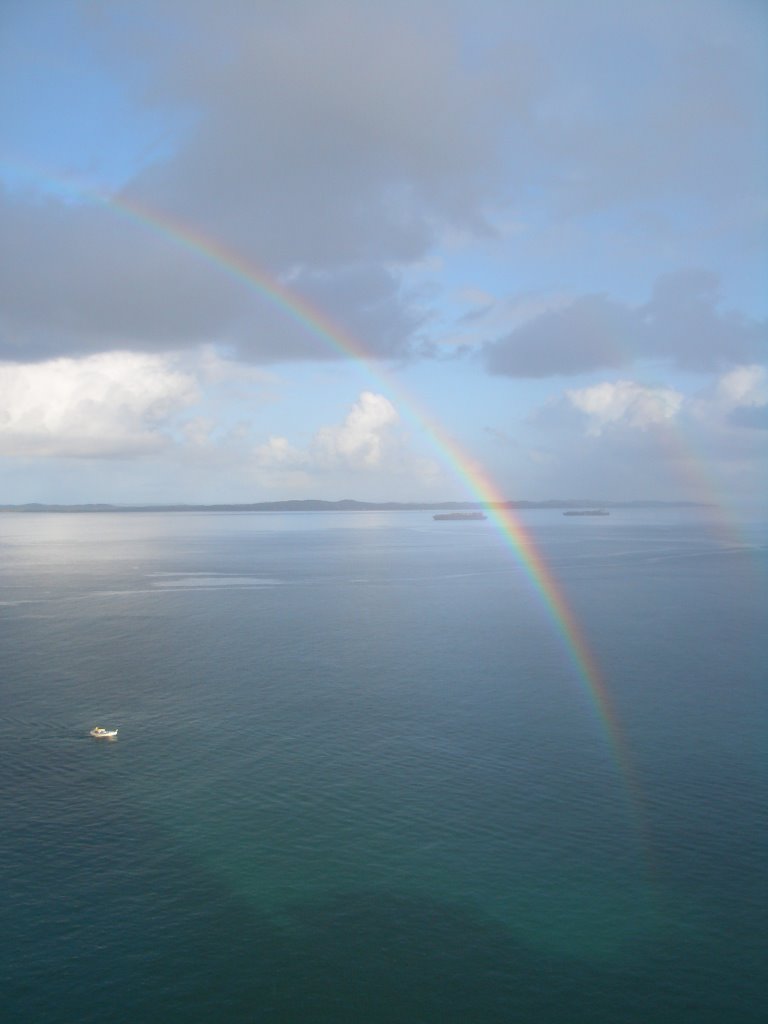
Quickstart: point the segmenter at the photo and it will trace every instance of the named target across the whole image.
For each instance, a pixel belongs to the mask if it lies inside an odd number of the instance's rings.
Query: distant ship
[[[578,510],[569,510],[564,512],[563,515],[568,516],[606,516],[610,514],[608,511],[599,509],[580,509]]]
[[[432,517],[436,520],[484,520],[487,518],[484,513],[477,511],[459,511],[455,512],[439,513]]]

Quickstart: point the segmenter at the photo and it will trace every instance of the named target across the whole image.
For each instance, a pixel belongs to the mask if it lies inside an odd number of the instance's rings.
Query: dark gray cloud
[[[402,288],[398,276],[376,264],[368,265],[358,264],[332,271],[297,270],[288,280],[289,294],[300,296],[300,304],[292,303],[298,315],[287,313],[283,303],[275,303],[259,290],[252,293],[238,320],[220,340],[240,359],[264,364],[285,361],[308,360],[318,361],[338,359],[353,349],[371,357],[404,359],[418,351],[411,339],[424,317],[416,295]]]
[[[485,359],[488,370],[494,374],[517,377],[544,377],[558,374],[573,375],[599,369],[619,367],[628,361],[626,341],[636,328],[632,313],[625,307],[602,296],[585,296],[562,308],[546,313],[522,325],[506,337],[486,346]]]
[[[139,60],[143,61],[143,102],[191,114],[173,155],[136,175],[116,198],[116,206],[160,211],[159,217],[233,252],[261,278],[282,277],[375,355],[402,357],[421,318],[395,267],[423,257],[446,224],[482,229],[481,202],[486,179],[496,166],[490,127],[479,114],[484,104],[482,80],[461,71],[458,37],[396,5],[387,9],[343,3],[225,4],[167,3],[134,6],[129,13],[107,7],[94,13],[91,28],[104,57],[113,56],[116,72],[135,82]],[[242,283],[238,285],[176,240],[105,208],[50,202],[39,205],[6,201],[2,210],[0,301],[3,311],[0,356],[22,359],[119,347],[166,348],[220,339],[247,359],[267,361],[340,355]]]
[[[505,376],[529,378],[587,373],[594,370],[615,369],[636,361],[662,359],[682,369],[698,371],[718,371],[737,364],[761,361],[765,357],[766,325],[720,308],[717,277],[709,272],[691,270],[661,277],[648,304],[637,306],[619,303],[604,296],[585,296],[530,320],[504,337],[487,344],[482,352],[489,372]]]
[[[429,257],[449,233],[494,237],[494,219],[534,198],[549,224],[621,208],[624,217],[654,234],[653,202],[688,236],[694,228],[678,203],[695,204],[695,231],[726,223],[732,236],[744,231],[763,189],[762,104],[748,15],[736,20],[719,0],[682,0],[674,6],[650,0],[632,12],[592,0],[535,5],[517,0],[484,6],[456,0],[362,4],[357,0],[137,0],[79,8],[90,45],[129,101],[168,118],[173,134],[124,186],[118,202],[146,207],[234,251],[253,266],[292,283],[379,356],[400,356],[414,350],[425,313],[402,283],[410,266]],[[264,362],[334,354],[266,302],[163,234],[95,206],[5,201],[0,222],[0,355],[18,359],[119,347],[166,348],[219,339],[248,359]],[[620,366],[634,356],[663,356],[693,368],[723,364],[754,348],[753,324],[718,312],[703,283],[676,283],[670,294],[662,289],[643,310],[630,309],[604,296],[588,296],[522,327],[485,350],[493,373],[532,377]]]
[[[234,276],[222,262],[190,247],[179,235],[110,207],[68,205],[50,199],[42,202],[11,202],[0,196],[0,360],[35,361],[61,354],[82,354],[113,349],[171,350],[211,341],[225,344],[243,358],[257,362],[337,358],[343,354],[271,299],[261,267],[253,266],[253,284],[248,284],[249,271]],[[402,290],[397,274],[377,264],[360,264],[330,272],[303,270],[294,274],[289,287],[372,355],[405,356],[410,336],[422,318],[413,295]]]
[[[766,324],[752,320],[734,311],[721,309],[718,277],[709,271],[689,270],[663,276],[657,282],[650,302],[636,311],[642,325],[640,357],[647,355],[671,359],[681,368],[702,371],[723,369],[734,364],[762,361],[766,354],[765,343],[768,338]]]
[[[426,314],[419,309],[419,296],[402,289],[397,275],[377,264],[340,268],[333,271],[317,271],[303,270],[290,280],[291,287],[315,308],[323,311],[325,318],[348,338],[368,352],[395,356],[407,354],[402,340],[414,337]]]
[[[750,198],[762,197],[768,162],[764,131],[763,54],[750,38],[751,20],[746,10],[738,20],[720,0],[682,0],[674,6],[651,0],[630,14],[623,4],[612,10],[596,0],[535,5],[517,0],[482,7],[457,0],[423,0],[419,3],[361,4],[356,0],[294,0],[290,3],[136,1],[141,18],[105,20],[101,43],[118,63],[134,50],[151,69],[146,102],[192,112],[188,132],[171,160],[146,170],[129,191],[244,246],[252,256],[278,270],[302,262],[325,268],[360,258],[405,261],[419,258],[447,226],[488,231],[493,208],[530,198],[532,188],[560,218],[620,207],[632,220],[658,230],[645,204],[662,199],[681,230],[680,204],[694,204],[696,224],[746,217]]]
[[[445,19],[427,24],[415,13],[400,6],[323,2],[282,5],[225,5],[240,18],[236,27],[211,7],[183,8],[185,25],[194,42],[179,52],[164,53],[156,85],[160,95],[195,109],[194,125],[172,160],[149,169],[130,185],[129,193],[226,237],[275,271],[308,264],[317,269],[348,265],[353,260],[409,261],[423,256],[444,224],[478,227],[492,177],[500,185],[499,149],[493,120],[483,116],[483,109],[495,99],[487,75],[467,74],[460,61],[460,40],[448,31]]]
[[[213,273],[205,260],[150,226],[133,222],[120,212],[104,207],[68,205],[51,200],[36,202],[11,202],[0,194],[0,358],[35,360],[63,352],[78,353],[124,347],[167,349],[207,339],[223,329],[243,300],[240,289],[224,275]]]

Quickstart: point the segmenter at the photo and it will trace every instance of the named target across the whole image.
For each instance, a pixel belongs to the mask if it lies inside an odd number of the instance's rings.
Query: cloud
[[[552,470],[589,453],[638,449],[680,421],[723,438],[723,452],[756,443],[764,405],[746,404],[730,371],[764,362],[764,299],[759,287],[766,170],[764,5],[711,0],[606,5],[602,0],[488,3],[453,0],[362,4],[357,0],[220,0],[116,0],[110,3],[62,5],[53,22],[21,3],[8,12],[14,58],[0,67],[13,137],[0,170],[8,189],[0,195],[0,359],[33,376],[64,355],[80,368],[62,370],[61,380],[79,380],[96,353],[144,353],[167,386],[169,413],[158,417],[139,401],[118,416],[98,387],[72,383],[69,398],[57,397],[54,375],[36,377],[37,419],[21,415],[18,396],[8,405],[2,449],[137,452],[167,445],[167,464],[210,476],[215,490],[281,479],[332,490],[351,481],[411,488],[426,476],[406,435],[384,406],[361,398],[350,415],[321,413],[353,375],[328,375],[328,394],[316,403],[309,372],[288,363],[343,359],[358,349],[397,364],[452,420],[446,427],[485,457],[481,424],[500,407],[498,429],[514,434],[514,413],[540,401],[547,377],[569,376],[575,398],[552,403],[521,431],[548,430],[561,447],[551,451],[536,435],[516,439]],[[72,179],[79,174],[115,191],[106,204]],[[279,363],[293,383],[258,376]],[[91,421],[77,413],[85,394],[95,403]],[[28,44],[47,59],[34,65],[20,52]],[[126,362],[112,394],[135,377]],[[695,387],[701,392],[675,409],[676,395]],[[178,483],[157,470],[159,492]],[[414,369],[416,359],[442,359],[442,365]],[[202,396],[194,409],[184,403],[197,386]],[[140,485],[150,459],[133,468]],[[441,388],[464,396],[460,408]]]
[[[393,456],[399,452],[400,440],[393,437],[393,429],[399,421],[399,416],[393,405],[385,396],[366,391],[361,394],[341,424],[324,426],[317,430],[308,446],[304,449],[297,447],[284,437],[272,436],[254,448],[254,457],[258,465],[265,468],[297,468],[325,471],[339,468],[356,471],[373,471],[390,468]]]
[[[246,307],[247,291],[164,231],[123,216],[119,210],[46,201],[14,200],[0,195],[0,357],[25,362],[63,352],[75,354],[128,348],[166,350],[215,338],[226,332]]]
[[[765,158],[761,80],[764,76],[759,14],[715,0],[648,1],[640,7],[607,9],[599,0],[535,5],[519,0],[479,7],[465,0],[423,0],[418,4],[361,5],[355,0],[298,0],[290,4],[196,3],[185,0],[134,2],[139,18],[103,16],[99,43],[117,66],[138,55],[151,67],[152,102],[193,110],[194,120],[172,160],[145,172],[134,187],[178,211],[206,213],[208,227],[259,242],[284,265],[296,262],[325,267],[373,257],[408,262],[427,250],[442,226],[483,230],[490,206],[514,202],[532,186],[563,211],[606,209],[631,201],[639,222],[648,214],[642,203],[681,192],[737,208],[745,195],[762,194],[760,157]]]
[[[355,266],[338,268],[332,272],[302,269],[289,278],[290,286],[315,309],[322,311],[323,322],[332,325],[329,329],[335,340],[330,355],[338,344],[345,345],[338,338],[352,339],[353,345],[368,354],[396,356],[407,354],[407,344],[425,318],[425,313],[417,307],[418,295],[403,288],[399,277],[391,269],[374,264],[360,264]],[[317,339],[310,339],[316,348]]]
[[[196,400],[198,393],[193,378],[175,369],[169,360],[156,356],[118,352],[76,359],[64,358],[28,365],[0,364],[0,454],[16,457],[125,458],[145,455],[160,450],[170,442],[168,428],[175,414]]]
[[[703,371],[721,370],[727,366],[742,363],[760,355],[768,335],[765,323],[752,320],[733,311],[721,309],[718,278],[714,273],[702,270],[687,270],[661,276],[657,281],[650,302],[634,311],[642,324],[641,355],[665,357],[684,369]]]
[[[705,271],[689,270],[663,276],[657,281],[649,303],[633,306],[599,295],[585,296],[536,316],[497,341],[487,343],[483,352],[485,366],[494,374],[527,378],[561,375],[571,375],[626,366],[637,361],[663,359],[684,370],[713,371],[759,357],[767,335],[765,324],[720,308],[717,276]]]
[[[364,390],[340,423],[319,427],[305,446],[297,446],[284,436],[272,436],[253,447],[251,458],[256,467],[270,475],[259,477],[262,483],[271,486],[270,477],[282,484],[289,484],[297,479],[306,484],[350,477],[357,480],[376,481],[383,497],[390,497],[387,480],[409,478],[412,486],[421,490],[442,478],[434,461],[418,455],[412,448],[410,438],[399,430],[400,417],[393,404],[383,395]]]
[[[630,434],[640,434],[666,427],[694,429],[697,434],[713,430],[726,430],[731,426],[761,427],[765,410],[768,406],[768,370],[756,364],[736,367],[717,378],[715,382],[693,395],[662,385],[649,385],[626,379],[607,380],[579,389],[567,389],[559,397],[549,400],[534,413],[530,420],[538,426],[570,433],[579,432],[593,439],[614,434],[625,442]]]
[[[518,41],[524,41],[542,69],[535,87],[529,130],[536,144],[532,164],[538,170],[548,197],[566,217],[622,208],[625,223],[640,224],[644,220],[657,231],[656,218],[647,216],[661,198],[670,203],[665,211],[681,228],[688,203],[695,209],[699,227],[715,228],[724,214],[732,231],[738,218],[741,232],[753,233],[747,219],[757,197],[764,195],[766,139],[764,130],[766,73],[763,45],[765,21],[760,5],[741,4],[735,18],[733,5],[719,0],[683,0],[673,5],[654,0],[638,5],[606,5],[597,0],[576,4],[539,4],[519,18]]]
[[[587,434],[599,436],[606,428],[620,426],[643,430],[654,426],[668,424],[675,419],[683,406],[684,394],[669,388],[659,387],[646,387],[627,380],[621,380],[614,382],[605,382],[583,389],[566,391],[566,397],[573,407],[588,418]]]
[[[544,403],[530,420],[538,430],[539,449],[520,449],[518,473],[525,474],[530,492],[597,500],[619,494],[625,499],[690,500],[711,503],[726,497],[731,503],[763,501],[766,456],[764,427],[768,408],[768,375],[763,367],[745,366],[731,369],[696,394],[686,394],[674,388],[627,379],[607,380],[583,388],[569,389]],[[507,450],[508,459],[516,458],[514,452]]]
[[[490,168],[499,167],[497,145],[482,108],[493,99],[487,75],[467,73],[451,14],[434,21],[431,4],[421,12],[400,4],[368,6],[334,0],[315,3],[299,2],[289,6],[225,4],[226,12],[188,3],[153,4],[151,17],[161,24],[184,19],[187,46],[175,52],[140,41],[144,52],[154,56],[156,95],[194,108],[195,123],[171,160],[146,171],[131,184],[130,194],[149,199],[183,218],[193,217],[210,230],[266,255],[275,271],[303,264],[320,269],[368,260],[408,261],[421,256],[435,239],[436,223],[479,224],[481,199]]]
[[[737,367],[722,376],[718,382],[715,393],[717,400],[728,408],[743,407],[759,407],[768,404],[768,372],[764,366],[758,365],[748,365]]]
[[[245,366],[239,380],[235,364],[206,351],[197,361],[149,354],[120,352],[26,364],[0,363],[0,457],[27,459],[137,459],[164,451],[190,468],[196,463],[209,469],[215,464],[248,467],[265,483],[271,478],[295,483],[298,474],[305,483],[335,475],[353,474],[386,479],[388,475],[412,476],[423,483],[435,476],[436,466],[411,451],[409,439],[399,430],[399,414],[386,396],[364,390],[340,423],[319,427],[304,446],[276,434],[255,441],[259,424],[264,419],[263,390],[269,383],[262,372]],[[233,388],[242,393],[232,407]],[[240,418],[232,421],[232,408]]]
[[[73,354],[124,349],[164,351],[223,342],[240,357],[260,364],[301,359],[332,359],[344,356],[344,349],[308,325],[303,305],[293,316],[283,300],[270,296],[269,278],[258,265],[238,264],[245,269],[233,275],[224,260],[189,246],[178,229],[125,217],[118,208],[68,206],[49,199],[42,203],[9,199],[0,194],[0,358],[28,361],[66,352]],[[395,271],[372,264],[338,268],[335,272],[302,270],[294,272],[284,284],[323,321],[331,335],[352,337],[370,355],[405,355],[410,337],[423,318],[415,294],[404,289]]]
[[[566,307],[545,312],[517,328],[506,337],[485,347],[485,359],[488,370],[493,374],[522,377],[543,377],[556,374],[571,375],[623,365],[628,361],[627,341],[634,329],[632,314],[625,307],[602,296],[587,296],[570,303]]]
[[[755,365],[737,367],[725,375],[718,381],[712,399],[697,403],[696,409],[699,419],[706,421],[711,418],[713,406],[733,427],[751,430],[768,430],[768,371],[765,366]]]
[[[239,283],[158,227],[160,221],[220,252],[234,251],[254,273],[291,283],[377,356],[399,358],[411,352],[427,313],[405,285],[411,268],[424,265],[449,237],[499,239],[508,223],[525,223],[527,205],[537,206],[546,225],[562,226],[601,211],[621,210],[622,225],[657,237],[661,220],[678,238],[726,224],[734,238],[753,232],[763,184],[761,60],[756,18],[715,0],[619,5],[609,11],[597,1],[535,5],[519,0],[482,7],[460,0],[362,5],[356,0],[296,0],[290,4],[189,0],[136,0],[132,4],[75,5],[65,17],[70,32],[94,58],[82,81],[97,68],[121,100],[114,111],[133,129],[94,141],[77,137],[58,163],[87,169],[100,151],[137,147],[115,201],[124,213],[78,201],[27,202],[18,192],[0,208],[0,356],[21,361],[115,349],[162,351],[220,341],[253,363],[340,357],[340,352],[282,313],[240,279]],[[632,338],[641,314],[600,294],[575,300],[570,314],[514,330],[487,349],[493,373],[530,377],[626,365],[622,325]],[[700,323],[696,305],[671,311],[676,327],[657,323],[658,344],[686,366],[709,365],[708,342],[744,362],[743,323],[713,323],[705,300]],[[138,122],[157,125],[164,117],[168,133],[162,144],[139,137]],[[643,347],[655,342],[640,326]],[[132,219],[125,209],[150,211]]]
[[[89,206],[71,178],[73,202],[28,202],[17,192],[0,213],[1,264],[0,295],[4,316],[0,354],[22,360],[113,349],[166,350],[202,343],[224,342],[241,357],[256,362],[340,358],[345,352],[289,315],[263,293],[270,278],[286,284],[375,357],[403,356],[424,316],[402,284],[402,266],[428,253],[444,223],[481,224],[481,182],[495,162],[493,133],[480,112],[487,83],[462,69],[459,37],[400,5],[361,9],[356,3],[224,4],[215,12],[205,4],[165,2],[134,5],[128,13],[107,7],[81,24],[94,50],[135,102],[168,112],[169,125],[185,121],[153,163],[139,171],[118,190],[112,205]],[[241,272],[236,282],[216,263],[234,252]],[[192,235],[214,256],[212,262],[184,242]],[[135,89],[140,66],[143,90]]]
[[[362,393],[343,423],[337,427],[327,427],[318,432],[313,443],[314,458],[322,465],[332,466],[340,464],[357,469],[378,469],[385,458],[390,430],[397,422],[399,417],[394,407],[386,397],[367,391]]]
[[[282,437],[270,436],[265,443],[257,445],[254,451],[254,457],[258,466],[268,469],[295,469],[307,465],[310,457],[304,452],[292,445],[287,439]]]

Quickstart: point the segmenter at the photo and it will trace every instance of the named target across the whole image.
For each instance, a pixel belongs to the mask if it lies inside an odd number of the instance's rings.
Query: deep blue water
[[[617,754],[594,699],[531,580],[491,522],[434,522],[428,513],[9,515],[0,516],[0,866],[2,870],[0,1017],[23,1022],[307,1022],[391,1024],[624,1024],[751,1024],[765,1018],[768,886],[765,532],[752,522],[729,526],[703,512],[626,510],[592,521],[541,510],[524,514],[603,670],[622,730]],[[94,724],[120,727],[117,743],[89,739]]]

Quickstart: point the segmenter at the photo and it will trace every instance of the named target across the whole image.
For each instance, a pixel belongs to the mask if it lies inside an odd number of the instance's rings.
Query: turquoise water
[[[6,898],[0,910],[3,1020],[45,1022],[479,1022],[690,1023],[762,1021],[765,1004],[766,862],[765,534],[752,523],[728,530],[703,513],[631,510],[600,520],[569,519],[545,510],[525,516],[599,658],[621,722],[632,775],[617,762],[593,700],[528,578],[490,522],[434,522],[428,513],[5,515],[0,519],[1,860]],[[86,735],[93,724],[120,727],[118,742],[93,741]]]

